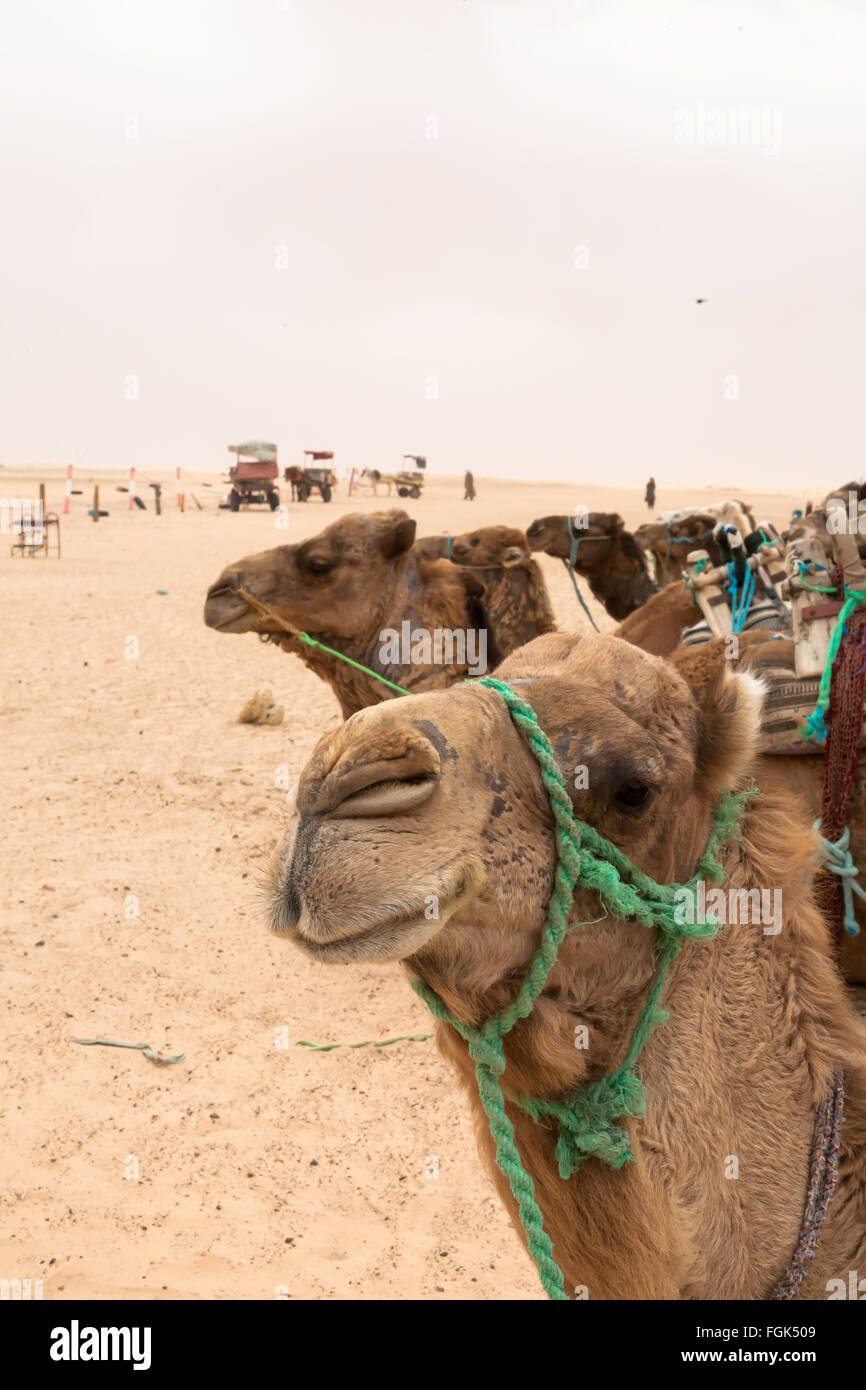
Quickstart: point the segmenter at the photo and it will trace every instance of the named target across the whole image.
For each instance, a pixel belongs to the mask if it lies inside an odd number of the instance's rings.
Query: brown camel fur
[[[207,625],[228,633],[263,632],[280,647],[296,655],[333,689],[345,717],[368,705],[398,696],[386,686],[336,657],[308,646],[253,610],[236,592],[243,587],[293,626],[409,690],[441,688],[467,677],[469,664],[454,647],[452,660],[438,664],[432,661],[386,662],[382,655],[382,633],[388,629],[400,634],[406,622],[411,632],[445,630],[465,633],[468,652],[470,636],[486,632],[488,669],[492,669],[501,657],[481,599],[483,587],[471,574],[445,562],[423,560],[412,551],[416,523],[402,510],[393,511],[344,516],[307,541],[275,548],[246,557],[225,568],[208,592],[204,614]]]
[[[652,655],[667,656],[679,646],[682,631],[700,621],[702,615],[690,589],[680,580],[671,582],[658,591],[620,623],[615,634]]]
[[[425,555],[449,555],[453,563],[471,570],[484,585],[484,606],[496,633],[498,645],[504,657],[536,637],[557,629],[553,609],[540,566],[532,557],[524,533],[519,529],[501,525],[492,525],[456,536],[449,541],[449,537],[428,537],[416,542],[416,550]]]
[[[574,526],[579,542],[574,567],[576,573],[585,577],[592,592],[611,617],[620,621],[646,601],[657,589],[647,571],[645,556],[632,534],[625,530],[623,518],[615,513],[591,512],[585,517],[586,525]],[[535,520],[527,530],[526,535],[530,549],[568,560],[572,543],[568,527],[570,518],[563,516],[550,516]]]
[[[785,1272],[800,1233],[815,1114],[836,1068],[845,1070],[848,1095],[837,1187],[801,1297],[827,1298],[827,1281],[866,1267],[866,1035],[831,961],[827,930],[812,897],[815,836],[790,799],[768,794],[749,802],[741,837],[724,856],[725,888],[783,888],[782,930],[769,936],[757,925],[727,925],[714,940],[686,944],[670,973],[662,1003],[670,1016],[640,1054],[648,1107],[643,1118],[626,1121],[635,1158],[618,1172],[592,1158],[567,1182],[558,1177],[554,1132],[510,1105],[508,1114],[568,1291],[585,1290],[590,1299],[765,1299]],[[553,886],[555,847],[549,804],[536,761],[497,693],[474,683],[366,709],[320,742],[299,781],[296,822],[274,865],[271,925],[319,961],[399,961],[434,989],[458,1018],[476,1027],[512,1002],[539,942]],[[613,637],[550,634],[521,649],[498,673],[530,701],[555,750],[577,815],[612,840],[638,867],[663,882],[688,880],[706,844],[714,801],[722,790],[748,783],[760,716],[760,689],[751,677],[731,674],[696,698],[673,667]],[[655,932],[601,913],[596,894],[582,889],[574,894],[570,928],[536,1007],[505,1038],[504,1092],[557,1100],[618,1067],[652,980]],[[468,1092],[481,1154],[516,1227],[516,1203],[497,1168],[466,1045],[448,1025],[436,1023],[437,1041]],[[588,768],[587,789],[572,790],[579,766]],[[579,1025],[588,1027],[589,1047],[574,1046]]]

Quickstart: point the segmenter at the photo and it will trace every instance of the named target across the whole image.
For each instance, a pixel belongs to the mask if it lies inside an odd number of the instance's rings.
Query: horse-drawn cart
[[[395,474],[384,473],[377,469],[363,469],[361,478],[368,478],[372,486],[374,495],[378,495],[378,486],[383,483],[387,488],[387,494],[391,496],[392,488],[396,488],[398,496],[416,499],[421,497],[425,478],[423,472],[416,470],[403,470]]]
[[[236,455],[236,461],[229,471],[231,486],[225,505],[232,511],[238,511],[242,505],[266,502],[273,511],[279,506],[280,497],[279,488],[275,481],[279,476],[276,445],[262,441],[249,441],[243,444],[228,446],[228,451]]]
[[[290,466],[285,469],[284,478],[291,484],[293,500],[295,496],[299,502],[306,502],[314,491],[318,491],[325,503],[330,501],[337,482],[336,472],[326,467],[304,467]],[[304,455],[310,457],[315,463],[332,460],[334,456],[333,451],[321,451],[305,450]]]

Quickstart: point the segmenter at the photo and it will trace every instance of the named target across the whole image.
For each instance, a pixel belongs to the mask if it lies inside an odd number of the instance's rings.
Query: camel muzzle
[[[215,629],[225,631],[240,630],[234,626],[254,617],[248,605],[238,592],[244,585],[244,575],[239,571],[233,570],[224,573],[207,591],[204,610],[204,618],[206,625]]]

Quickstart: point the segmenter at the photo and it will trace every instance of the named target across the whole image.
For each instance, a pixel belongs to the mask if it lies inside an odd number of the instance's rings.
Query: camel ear
[[[713,799],[723,791],[737,785],[758,752],[765,687],[755,677],[742,672],[732,673],[723,669],[714,675],[697,697],[699,710],[699,724],[696,766],[696,780]]]
[[[416,531],[416,521],[405,516],[388,524],[383,530],[379,539],[379,547],[386,558],[396,558],[410,549],[414,542]]]

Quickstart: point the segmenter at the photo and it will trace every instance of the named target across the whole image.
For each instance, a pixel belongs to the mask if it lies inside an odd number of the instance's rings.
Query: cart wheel
[[[327,484],[323,484],[321,487],[321,495],[324,502],[326,503],[330,501],[332,496],[332,492],[331,487]]]
[[[419,487],[415,486],[409,490],[409,496],[416,499],[420,498],[421,492]]]
[[[399,497],[405,497],[409,496],[409,489],[402,486],[398,486],[397,492]]]
[[[274,511],[279,507],[279,494],[273,490],[267,494],[267,499],[271,510]]]
[[[310,493],[309,485],[305,483],[298,483],[298,502],[305,502],[308,500]]]
[[[232,489],[229,495],[229,509],[236,513],[239,510],[241,501],[239,493],[234,489]]]

